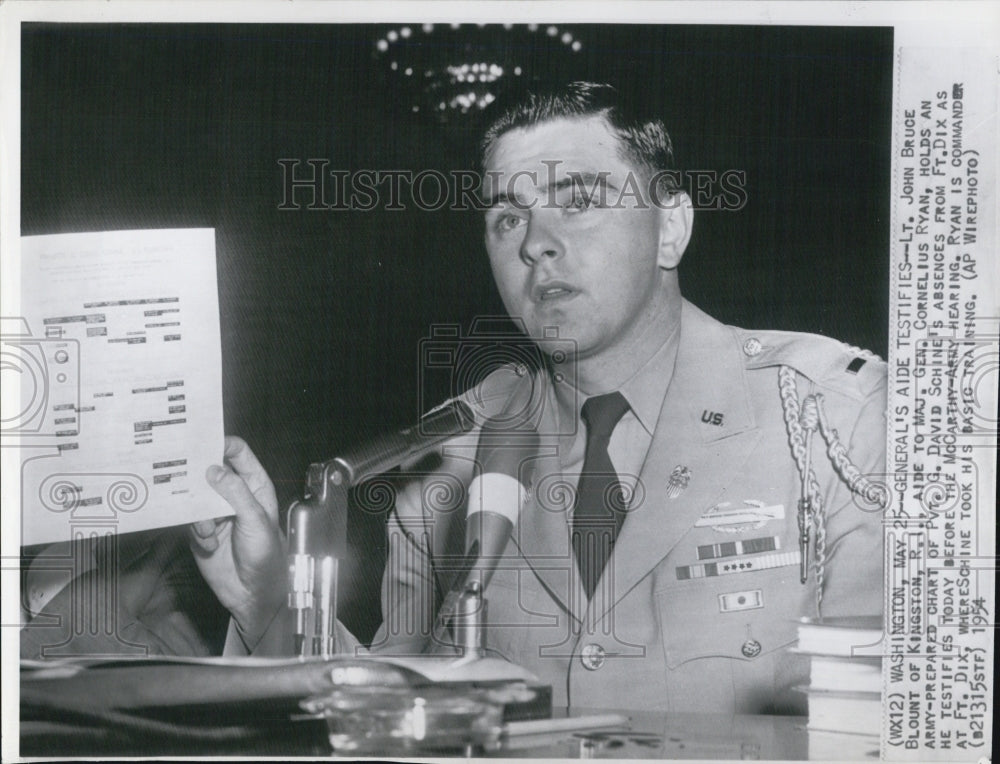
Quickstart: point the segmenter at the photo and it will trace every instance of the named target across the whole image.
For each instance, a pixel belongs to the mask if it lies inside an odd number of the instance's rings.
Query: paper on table
[[[21,238],[21,315],[3,320],[4,362],[15,361],[20,372],[19,410],[14,418],[5,399],[3,446],[16,448],[21,460],[20,500],[23,545],[71,540],[92,533],[125,533],[231,514],[230,507],[205,483],[205,468],[223,460],[221,359],[213,229],[186,229],[106,232],[27,237]]]

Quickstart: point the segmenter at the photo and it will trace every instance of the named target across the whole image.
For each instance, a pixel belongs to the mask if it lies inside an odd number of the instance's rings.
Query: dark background
[[[540,29],[489,27],[438,28],[378,56],[375,41],[401,25],[93,25],[33,24],[22,26],[22,235],[110,229],[206,227],[216,228],[226,431],[246,437],[274,479],[283,506],[299,492],[308,462],[326,459],[375,433],[411,422],[427,407],[456,392],[440,374],[430,381],[421,375],[420,342],[436,323],[468,325],[477,316],[504,313],[489,274],[478,213],[420,210],[355,212],[307,210],[279,210],[283,192],[280,159],[326,158],[333,169],[474,169],[478,119],[438,120],[410,108],[419,96],[401,70],[407,60],[461,63],[491,55],[531,77],[610,80],[665,119],[680,168],[746,171],[748,204],[738,212],[700,211],[680,275],[686,297],[728,324],[818,332],[886,354],[892,40],[891,29],[691,26],[568,25],[583,47],[576,54]],[[346,567],[357,592],[342,609],[347,624],[367,638],[379,621],[375,601],[382,540],[379,525],[370,518],[350,533],[354,557]],[[398,52],[400,70],[387,64]]]

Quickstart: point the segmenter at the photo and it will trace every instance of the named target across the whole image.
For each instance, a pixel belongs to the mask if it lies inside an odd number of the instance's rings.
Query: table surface
[[[547,758],[686,759],[749,759],[802,760],[808,756],[808,735],[805,718],[796,716],[756,716],[644,711],[620,709],[575,709],[554,712],[554,716],[578,716],[601,713],[618,713],[628,717],[628,730],[576,732],[520,736],[505,742],[504,748],[490,755],[505,757]]]
[[[528,758],[698,759],[717,760],[741,759],[800,760],[808,758],[808,733],[804,717],[749,716],[614,710],[628,719],[627,728],[563,731],[504,738],[499,749],[474,751],[477,756]],[[27,756],[147,755],[210,755],[327,756],[331,753],[324,720],[290,720],[263,716],[243,731],[221,724],[212,735],[172,736],[138,730],[129,732],[72,720],[25,721],[21,728],[21,754]],[[462,750],[428,752],[399,750],[380,751],[383,755],[410,756],[466,755]],[[554,717],[597,713],[591,709],[555,710]]]
[[[178,692],[162,679],[178,673],[175,668],[130,668],[87,670],[66,678],[37,679],[22,668],[20,746],[21,756],[115,756],[248,755],[269,757],[331,755],[326,719],[307,716],[298,706],[298,697],[247,698],[242,689],[202,668],[184,669],[185,693],[150,707],[148,684],[155,684],[154,694]],[[811,741],[805,717],[704,714],[640,710],[574,708],[553,710],[552,719],[613,713],[626,717],[626,723],[612,728],[588,728],[505,736],[498,747],[463,751],[459,746],[449,750],[398,749],[370,752],[397,757],[483,756],[500,758],[729,759],[801,760],[809,758]],[[822,750],[840,752],[840,741],[825,734]],[[195,680],[208,675],[218,689],[216,698]],[[844,750],[856,750],[858,739],[846,736]],[[114,703],[133,692],[145,700]],[[221,676],[245,677],[247,672]],[[223,703],[217,695],[229,694]]]

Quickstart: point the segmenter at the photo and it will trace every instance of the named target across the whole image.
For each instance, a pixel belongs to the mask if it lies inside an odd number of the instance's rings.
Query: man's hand
[[[287,573],[284,541],[279,530],[277,501],[273,485],[259,462],[246,443],[241,438],[226,436],[225,457],[228,467],[212,466],[205,472],[208,483],[235,509],[235,517],[198,522],[191,525],[191,547],[200,570],[220,601],[235,618],[248,648],[257,642],[280,607],[287,591]]]

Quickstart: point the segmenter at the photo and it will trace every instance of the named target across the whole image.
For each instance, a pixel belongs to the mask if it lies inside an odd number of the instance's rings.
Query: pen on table
[[[613,727],[628,727],[629,723],[628,717],[618,714],[599,714],[595,715],[550,719],[527,720],[510,722],[504,725],[502,736],[509,737],[536,734],[546,734]]]

